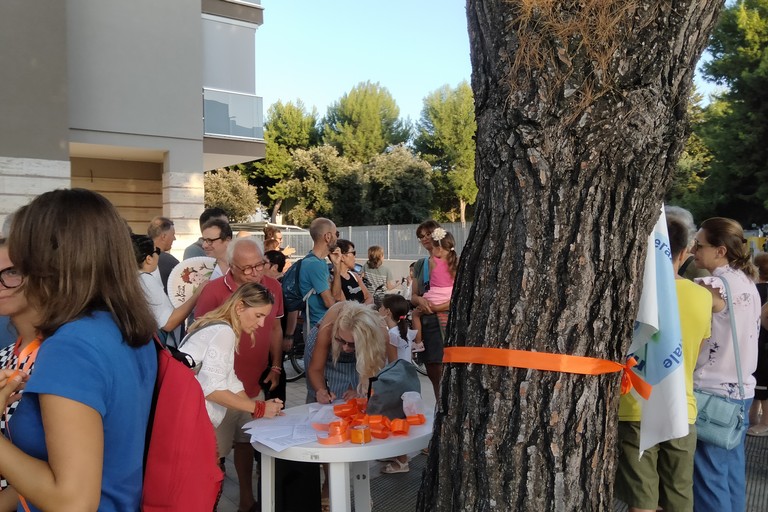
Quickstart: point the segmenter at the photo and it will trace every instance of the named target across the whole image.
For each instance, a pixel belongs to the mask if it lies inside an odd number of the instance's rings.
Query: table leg
[[[350,470],[355,498],[355,512],[371,512],[371,500],[369,470],[369,463],[365,461],[363,462],[350,463]]]
[[[329,466],[329,497],[332,512],[351,512],[350,488],[349,479],[349,467],[348,463],[342,462],[332,462],[328,464]]]
[[[275,459],[267,454],[263,453],[261,455],[261,467],[260,471],[261,483],[261,504],[262,512],[271,512],[275,510],[275,494],[274,490],[275,482]]]

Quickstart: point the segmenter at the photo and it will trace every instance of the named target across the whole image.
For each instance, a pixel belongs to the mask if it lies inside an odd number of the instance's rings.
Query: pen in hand
[[[327,395],[328,393],[329,404],[333,402],[334,396],[331,391],[329,385],[327,378],[325,380],[325,384]]]

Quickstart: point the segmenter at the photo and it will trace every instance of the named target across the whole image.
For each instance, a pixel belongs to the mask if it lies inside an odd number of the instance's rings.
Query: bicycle
[[[305,371],[304,354],[305,344],[302,332],[302,325],[297,325],[291,348],[283,353],[284,367],[286,374],[286,380],[289,382],[294,382],[305,376]]]

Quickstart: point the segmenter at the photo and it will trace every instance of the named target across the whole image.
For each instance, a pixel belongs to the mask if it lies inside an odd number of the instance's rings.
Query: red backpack
[[[213,510],[224,475],[218,465],[217,448],[214,429],[206,410],[203,392],[192,371],[155,340],[158,356],[158,373],[149,421],[146,446],[145,465],[141,509],[145,512],[161,512],[200,510]]]

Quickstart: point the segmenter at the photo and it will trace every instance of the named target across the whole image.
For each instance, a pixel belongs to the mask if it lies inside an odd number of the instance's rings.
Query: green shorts
[[[614,488],[616,496],[630,507],[655,510],[659,506],[669,512],[684,512],[693,510],[693,460],[696,447],[696,436],[695,425],[689,425],[689,435],[661,443],[645,451],[642,458],[638,460],[640,433],[640,422],[620,421],[618,429],[618,444],[619,458]]]

